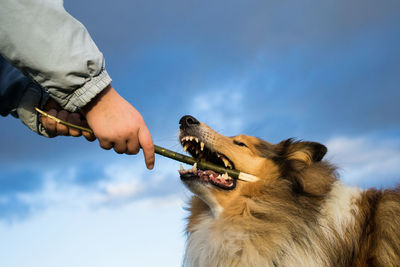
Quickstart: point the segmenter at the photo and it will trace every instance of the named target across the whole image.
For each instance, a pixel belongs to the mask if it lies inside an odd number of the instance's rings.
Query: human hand
[[[142,147],[146,165],[148,169],[152,169],[155,161],[154,152],[154,145],[149,131],[140,113],[130,104],[115,91],[111,85],[109,85],[87,105],[81,110],[86,118],[89,125],[98,139],[101,147],[108,150],[112,148],[118,153],[137,154]]]
[[[40,120],[42,124],[49,134],[49,136],[54,137],[59,135],[70,136],[78,137],[82,135],[89,141],[93,141],[97,138],[93,134],[63,125],[63,124],[58,123],[54,120],[45,116],[41,116]],[[89,127],[87,123],[80,113],[71,113],[65,110],[53,99],[49,97],[49,99],[43,108],[45,112],[64,121],[77,125],[85,127]]]

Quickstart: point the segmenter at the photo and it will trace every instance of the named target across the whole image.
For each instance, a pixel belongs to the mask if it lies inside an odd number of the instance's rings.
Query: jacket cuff
[[[47,132],[40,122],[40,117],[34,108],[37,107],[42,108],[47,101],[49,96],[41,87],[34,83],[29,83],[25,92],[25,93],[22,97],[16,109],[12,114],[19,118],[28,128],[37,133],[46,137],[51,137]]]
[[[99,75],[92,77],[91,80],[84,84],[84,86],[74,91],[74,93],[70,97],[67,102],[64,106],[64,110],[65,109],[71,112],[76,112],[80,109],[85,106],[98,94],[110,84],[112,80],[105,69],[103,68]]]

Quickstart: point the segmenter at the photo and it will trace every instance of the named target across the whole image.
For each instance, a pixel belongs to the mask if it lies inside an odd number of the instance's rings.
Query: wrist
[[[98,94],[86,105],[80,109],[80,111],[85,117],[98,105],[103,101],[104,101],[104,97],[105,98],[113,92],[111,91],[115,91],[111,85],[111,84],[105,88]]]

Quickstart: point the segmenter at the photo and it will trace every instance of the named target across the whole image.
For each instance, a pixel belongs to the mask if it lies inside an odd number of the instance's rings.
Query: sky
[[[290,137],[324,143],[328,148],[326,159],[337,165],[342,181],[349,186],[387,188],[397,185],[400,180],[400,26],[400,2],[363,0],[347,1],[225,1],[174,1],[70,0],[64,3],[66,10],[85,25],[106,59],[106,67],[118,92],[141,112],[156,144],[182,152],[177,138],[179,117],[189,113],[224,135],[249,134],[274,143]],[[184,250],[185,205],[191,195],[180,182],[177,172],[180,164],[157,156],[154,170],[148,171],[145,167],[142,154],[135,156],[120,155],[100,149],[97,142],[89,143],[82,138],[60,137],[49,139],[35,135],[13,117],[1,117],[0,148],[0,267],[105,266],[180,266]]]

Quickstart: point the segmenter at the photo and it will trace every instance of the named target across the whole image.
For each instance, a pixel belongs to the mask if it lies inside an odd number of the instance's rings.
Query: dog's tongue
[[[218,175],[219,174],[211,170],[207,170],[203,171],[198,169],[197,174],[200,178],[201,180],[205,181],[209,181],[211,178],[213,181],[217,179]]]

